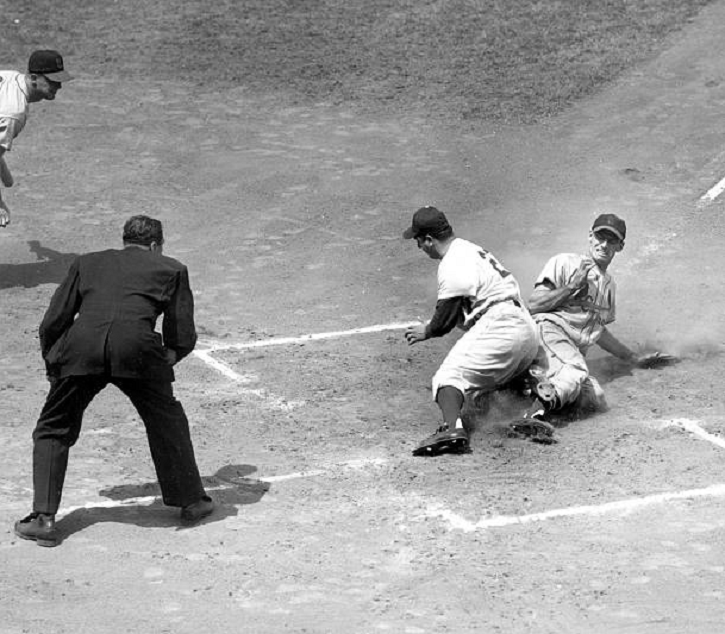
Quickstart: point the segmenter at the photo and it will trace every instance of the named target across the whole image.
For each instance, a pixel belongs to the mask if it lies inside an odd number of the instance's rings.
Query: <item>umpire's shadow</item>
[[[160,498],[161,494],[157,482],[134,485],[120,485],[100,490],[99,494],[122,504],[114,506],[100,506],[74,510],[57,521],[58,529],[64,539],[97,523],[108,522],[131,524],[142,527],[167,527],[183,530],[190,527],[180,522],[179,509],[165,506]],[[204,486],[216,504],[214,513],[194,526],[216,522],[238,514],[240,506],[257,503],[270,488],[270,484],[247,477],[258,469],[251,465],[227,465],[217,471],[214,475],[201,477]],[[157,498],[151,504],[143,503],[139,498],[151,498]]]
[[[30,252],[36,256],[36,262],[17,264],[10,264],[0,263],[0,289],[13,288],[31,288],[43,284],[51,283],[60,284],[63,280],[73,260],[78,256],[74,253],[64,253],[45,247],[38,240],[31,240],[27,242]]]

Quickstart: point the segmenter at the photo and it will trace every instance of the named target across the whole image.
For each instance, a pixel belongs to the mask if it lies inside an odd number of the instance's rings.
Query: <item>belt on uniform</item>
[[[522,304],[518,299],[510,298],[505,298],[492,301],[488,306],[474,316],[471,321],[470,326],[472,326],[484,315],[494,306],[502,303],[509,302],[518,308],[522,308]]]

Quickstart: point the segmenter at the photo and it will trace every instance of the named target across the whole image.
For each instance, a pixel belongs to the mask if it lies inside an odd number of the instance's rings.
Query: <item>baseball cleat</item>
[[[556,402],[556,390],[553,383],[550,383],[542,374],[532,372],[531,376],[533,380],[532,383],[531,390],[540,401],[551,408]]]
[[[413,451],[413,456],[424,456],[431,457],[446,453],[463,453],[469,450],[469,440],[467,432],[461,428],[451,430],[446,426],[440,426],[436,432],[422,441]]]
[[[555,429],[551,424],[536,417],[531,417],[527,418],[522,418],[514,421],[509,425],[508,434],[509,437],[523,438],[528,438],[534,442],[545,444],[553,444],[557,442],[553,436]]]

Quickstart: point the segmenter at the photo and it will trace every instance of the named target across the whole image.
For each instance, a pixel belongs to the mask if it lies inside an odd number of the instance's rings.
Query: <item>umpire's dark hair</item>
[[[159,245],[163,244],[163,236],[162,223],[158,220],[149,217],[144,215],[137,215],[130,218],[125,224],[123,230],[123,242],[148,246],[154,241]]]

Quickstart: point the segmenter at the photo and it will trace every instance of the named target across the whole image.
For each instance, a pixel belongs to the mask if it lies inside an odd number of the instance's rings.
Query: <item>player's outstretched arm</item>
[[[588,288],[587,276],[594,264],[588,259],[584,259],[573,273],[566,284],[558,286],[548,279],[541,283],[537,284],[528,302],[529,312],[533,314],[551,312],[563,305],[581,292]]]
[[[638,355],[618,339],[605,327],[600,337],[597,341],[597,343],[602,349],[616,357],[628,362],[635,364],[638,359]]]

